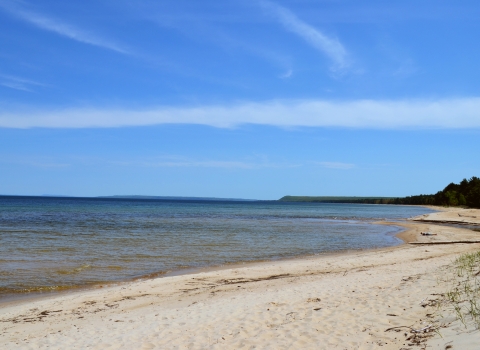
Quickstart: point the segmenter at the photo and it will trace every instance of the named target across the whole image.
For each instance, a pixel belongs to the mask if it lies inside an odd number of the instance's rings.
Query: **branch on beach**
[[[475,241],[469,240],[465,240],[467,241],[445,241],[427,242],[409,242],[409,244],[416,245],[432,245],[451,244],[471,244],[480,243],[480,240],[473,240]]]
[[[385,332],[393,330],[398,330],[404,328],[410,329],[410,332],[413,333],[428,333],[428,332],[436,330],[438,327],[436,327],[432,324],[429,325],[420,329],[414,329],[413,327],[409,326],[402,326],[392,327],[385,330]]]

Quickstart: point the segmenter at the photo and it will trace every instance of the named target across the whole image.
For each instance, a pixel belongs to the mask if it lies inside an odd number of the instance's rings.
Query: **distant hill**
[[[58,198],[65,197],[71,197],[73,196],[64,195],[48,194],[44,194],[40,196],[43,197],[54,197]]]
[[[115,195],[111,196],[99,196],[95,198],[121,199],[140,199],[163,200],[177,200],[206,201],[254,201],[256,200],[246,199],[228,198],[206,197],[192,197],[170,196],[157,196],[135,195]]]

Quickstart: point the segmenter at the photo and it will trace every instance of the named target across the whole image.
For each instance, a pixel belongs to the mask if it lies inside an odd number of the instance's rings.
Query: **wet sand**
[[[4,305],[0,309],[0,343],[6,349],[246,349],[254,348],[289,349],[411,349],[425,347],[443,349],[450,345],[454,349],[474,349],[480,342],[479,332],[465,327],[455,320],[450,310],[438,308],[432,300],[437,300],[447,287],[442,281],[450,264],[461,253],[480,250],[480,243],[466,244],[457,243],[420,245],[408,244],[383,249],[235,266],[192,274],[165,277],[51,296],[35,300],[23,300]],[[480,233],[459,227],[439,226],[436,222],[462,220],[476,225],[480,210],[450,209],[427,215],[402,223],[383,223],[404,226],[407,230],[399,235],[407,242],[435,243],[478,240]],[[411,329],[421,329],[433,323],[440,326],[439,333],[428,332],[412,338]],[[423,236],[420,232],[430,232],[432,236]],[[405,326],[410,328],[387,329]]]

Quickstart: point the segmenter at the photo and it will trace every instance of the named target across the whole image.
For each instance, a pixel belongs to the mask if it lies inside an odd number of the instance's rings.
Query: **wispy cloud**
[[[293,73],[293,70],[290,69],[281,75],[280,76],[281,79],[287,79],[291,77],[292,77]]]
[[[331,169],[337,169],[346,170],[354,168],[355,166],[354,164],[338,162],[318,162],[317,164],[321,165],[323,167]]]
[[[261,5],[277,18],[287,30],[291,31],[299,36],[313,47],[329,57],[333,62],[334,64],[331,69],[335,71],[343,70],[349,66],[347,51],[337,38],[333,38],[326,35],[312,26],[299,19],[297,16],[288,9],[268,0],[260,0]]]
[[[410,128],[480,128],[480,97],[430,100],[364,100],[342,101],[311,100],[254,102],[241,104],[191,107],[161,107],[139,110],[120,108],[74,108],[59,110],[36,110],[8,111],[5,106],[0,113],[0,127],[11,128],[30,128],[34,127],[57,128],[101,128],[156,125],[163,124],[193,124],[227,128],[245,124],[269,125],[283,127],[337,127],[387,129]]]
[[[31,80],[9,75],[4,75],[0,74],[0,85],[13,89],[28,92],[33,92],[33,87],[37,86],[40,87],[47,87],[48,85]]]
[[[139,161],[119,161],[109,162],[112,164],[122,166],[149,167],[158,168],[156,167],[179,168],[193,167],[200,168],[212,168],[235,169],[248,169],[271,168],[277,168],[296,167],[300,165],[296,164],[276,163],[261,161],[249,161],[227,160],[198,160],[179,157],[165,157],[160,159],[154,159]]]
[[[16,90],[27,92],[33,92],[33,90],[32,90],[24,85],[25,84],[20,84],[15,82],[9,81],[2,81],[0,84],[2,86]]]
[[[27,22],[41,29],[52,32],[79,42],[107,49],[125,54],[129,54],[129,50],[114,42],[101,37],[95,34],[84,31],[74,26],[53,18],[27,10],[16,1],[0,1],[0,7],[2,8],[14,16]]]
[[[70,167],[69,163],[57,161],[49,157],[43,157],[39,156],[33,157],[28,157],[16,155],[14,156],[12,155],[8,156],[2,155],[0,158],[0,164],[14,164],[22,166],[34,167],[39,168],[65,168]]]
[[[113,164],[123,166],[132,166],[139,167],[137,166],[148,167],[170,167],[168,168],[177,167],[183,168],[188,167],[216,168],[235,169],[250,169],[258,167],[260,165],[252,163],[237,161],[215,161],[211,160],[209,161],[181,160],[171,160],[169,161],[165,160],[163,161],[154,161],[132,162],[112,162]]]
[[[263,44],[257,44],[249,40],[244,40],[225,26],[214,22],[226,22],[230,24],[232,22],[225,19],[220,21],[218,18],[213,19],[202,15],[201,13],[190,14],[183,11],[181,15],[169,14],[165,14],[166,11],[160,11],[156,10],[142,16],[165,29],[174,30],[180,33],[184,36],[190,39],[201,43],[202,47],[206,44],[210,45],[212,44],[220,48],[225,52],[230,53],[235,50],[240,55],[250,55],[261,59],[272,64],[278,68],[288,71],[291,65],[291,60],[289,56],[275,50],[269,48]]]

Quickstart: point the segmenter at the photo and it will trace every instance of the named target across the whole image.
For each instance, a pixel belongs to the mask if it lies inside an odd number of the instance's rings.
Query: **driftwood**
[[[469,244],[480,243],[480,240],[473,240],[475,241],[469,240],[465,240],[467,241],[445,241],[427,242],[411,242],[408,244],[417,245],[431,245],[450,244]]]
[[[461,221],[449,220],[438,220],[418,219],[412,219],[412,221],[419,222],[433,223],[442,224],[464,225],[473,226],[480,226],[480,223],[472,222]]]
[[[410,329],[410,332],[413,333],[425,333],[430,331],[431,330],[435,329],[436,328],[432,325],[434,324],[432,324],[420,329],[415,329],[410,326],[404,326],[392,327],[385,330],[385,332],[392,330],[404,328],[406,328]]]
[[[435,233],[425,232],[421,232],[421,235],[426,236],[438,235]]]

